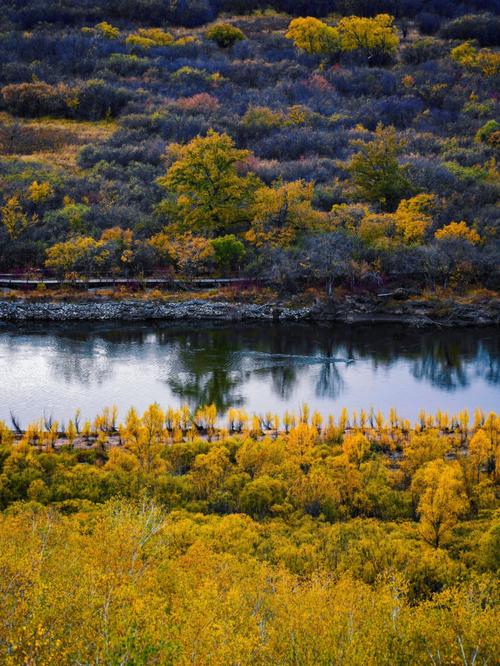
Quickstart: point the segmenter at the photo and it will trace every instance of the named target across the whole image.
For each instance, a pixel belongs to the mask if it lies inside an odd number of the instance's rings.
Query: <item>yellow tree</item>
[[[422,433],[412,432],[403,449],[403,459],[401,467],[408,480],[412,478],[416,471],[424,465],[432,460],[441,459],[450,451],[451,444],[449,438],[445,436],[441,436],[436,430],[429,430]]]
[[[52,186],[49,182],[39,182],[35,180],[28,188],[28,197],[32,202],[37,203],[43,203],[54,195],[54,190]]]
[[[2,221],[9,235],[12,239],[16,239],[24,233],[24,231],[37,222],[37,218],[34,214],[30,219],[23,210],[18,197],[15,195],[8,199],[6,203],[2,208],[0,212]]]
[[[156,251],[160,257],[166,258],[175,264],[180,273],[187,277],[191,277],[204,268],[215,258],[215,251],[213,246],[209,240],[202,236],[196,236],[189,232],[173,237],[173,235],[168,229],[154,236],[150,239],[149,243]]]
[[[271,187],[263,186],[256,191],[254,203],[251,210],[252,214],[252,219],[250,228],[245,235],[246,240],[258,246],[269,245],[282,247],[292,245],[300,233],[319,229],[321,225],[326,223],[327,216],[323,213],[312,208],[312,201],[314,193],[314,185],[301,180],[288,183],[275,182]]]
[[[496,474],[498,462],[500,458],[500,418],[493,413],[488,415],[482,428],[478,429],[472,438],[469,444],[469,454],[477,466],[478,479],[479,481],[481,467],[485,466],[488,473],[495,472]]]
[[[431,212],[435,199],[434,195],[422,193],[411,198],[401,200],[394,213],[367,213],[360,222],[357,230],[364,243],[376,247],[387,247],[395,242],[410,245],[422,243],[432,222]]]
[[[259,183],[254,174],[239,175],[237,166],[250,156],[250,151],[237,149],[229,135],[210,130],[205,137],[198,136],[187,144],[170,146],[167,157],[173,161],[165,176],[158,179],[158,183],[167,190],[169,196],[159,206],[159,212],[171,217],[188,230],[202,232],[208,235],[229,230],[236,227],[248,218],[248,208],[252,202],[254,192]]]
[[[148,474],[161,472],[166,469],[166,465],[161,456],[164,446],[164,425],[165,415],[157,403],[149,406],[140,420],[134,409],[129,412],[125,426],[120,433],[125,447],[137,458],[141,470]]]
[[[293,19],[289,25],[288,30],[285,37],[293,41],[296,47],[311,54],[332,54],[339,51],[339,33],[337,29],[328,25],[316,18],[311,17]]]
[[[81,236],[67,241],[55,244],[47,250],[46,257],[45,266],[61,273],[76,270],[82,270],[86,273],[90,273],[93,266],[97,265],[108,256],[101,253],[103,243],[96,240],[90,237]]]
[[[394,17],[387,14],[380,14],[372,18],[353,16],[342,18],[337,25],[342,51],[350,51],[361,50],[365,52],[369,60],[378,60],[394,54],[398,48],[399,40],[396,27],[394,25]]]
[[[457,464],[446,463],[442,460],[434,460],[423,466],[415,475],[412,485],[412,489],[419,497],[417,510],[420,517],[420,532],[425,541],[437,549],[449,539],[450,533],[458,521],[459,516],[467,510],[467,502],[460,468]]]
[[[361,463],[367,456],[370,450],[370,441],[360,432],[345,434],[342,445],[343,451],[350,463],[354,464],[359,469]]]
[[[208,499],[215,490],[222,482],[230,469],[229,452],[224,446],[215,446],[205,454],[200,454],[196,457],[191,474],[191,479],[195,490],[198,496],[202,499]]]
[[[394,215],[396,233],[405,244],[423,243],[427,231],[432,222],[431,212],[435,201],[435,195],[423,193],[415,196],[409,199],[403,199],[399,204]]]

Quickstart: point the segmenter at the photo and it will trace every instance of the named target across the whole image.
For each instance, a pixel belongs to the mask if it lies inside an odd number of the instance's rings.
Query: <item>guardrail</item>
[[[109,277],[69,279],[48,277],[29,277],[0,274],[0,287],[7,288],[35,288],[42,283],[45,287],[76,286],[88,288],[123,286],[136,286],[152,287],[156,286],[177,287],[185,287],[189,286],[198,287],[223,286],[235,285],[256,282],[248,278],[195,278],[175,279],[159,277],[135,278],[123,278]]]

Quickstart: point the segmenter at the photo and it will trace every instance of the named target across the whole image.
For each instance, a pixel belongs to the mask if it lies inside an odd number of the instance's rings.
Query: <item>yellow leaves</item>
[[[411,433],[408,442],[404,444],[403,452],[404,456],[402,466],[403,471],[410,479],[419,468],[428,462],[437,459],[444,459],[445,454],[451,450],[449,438],[443,436],[436,430],[429,430],[422,433]]]
[[[294,105],[288,108],[286,116],[286,124],[291,125],[301,125],[306,123],[311,114],[310,110],[308,108],[301,105]]]
[[[237,169],[238,164],[245,161],[250,155],[249,151],[237,149],[231,137],[226,134],[220,134],[210,129],[205,137],[198,136],[185,146],[173,145],[169,147],[167,158],[172,163],[165,176],[158,179],[158,184],[166,189],[169,197],[164,203],[167,213],[175,216],[181,226],[190,231],[202,231],[207,235],[229,229],[248,217],[247,209],[259,180],[253,175],[239,176]],[[162,211],[161,203],[158,212]]]
[[[381,248],[390,246],[394,228],[394,217],[389,214],[378,214],[370,213],[363,218],[358,226],[357,233],[366,245]]]
[[[139,28],[137,33],[129,35],[125,41],[128,44],[132,46],[140,46],[141,48],[148,49],[155,46],[168,46],[174,42],[174,38],[167,32],[165,32],[159,28]]]
[[[378,54],[393,54],[397,49],[399,42],[397,31],[394,25],[394,17],[387,14],[380,14],[372,18],[353,16],[341,18],[335,27],[330,26],[316,18],[310,17],[293,19],[285,36],[293,41],[296,47],[312,54],[333,54],[344,51],[364,50],[370,59]]]
[[[427,542],[436,549],[449,539],[451,531],[458,521],[459,515],[465,512],[468,506],[464,490],[463,478],[460,468],[457,463],[448,465],[442,460],[434,460],[423,466],[416,474],[412,483],[412,488],[419,498],[418,511],[420,518],[420,533]]]
[[[165,415],[162,409],[156,403],[149,406],[140,420],[134,410],[130,410],[127,416],[125,427],[121,429],[120,434],[124,445],[136,458],[142,471],[148,474],[158,474],[165,471],[167,467],[161,456],[165,443]]]
[[[119,252],[122,263],[131,263],[134,257],[132,248],[133,240],[133,232],[127,229],[122,229],[117,226],[104,231],[99,240],[86,236],[78,236],[64,242],[56,244],[47,249],[45,266],[62,273],[68,273],[74,271],[88,273],[93,271],[100,272],[111,260],[112,252]],[[65,208],[71,208],[77,218],[79,218],[81,205],[71,204]]]
[[[439,240],[464,240],[474,245],[481,243],[481,237],[474,229],[469,227],[466,222],[462,220],[461,222],[451,222],[435,232],[435,238]]]
[[[95,26],[95,30],[97,30],[100,34],[108,39],[117,39],[120,34],[120,30],[109,23],[105,21],[102,21]]]
[[[500,464],[500,417],[491,412],[481,427],[477,429],[470,441],[469,446],[469,454],[478,467],[478,478],[480,475],[480,470],[481,466],[485,466],[487,474],[493,472],[495,477],[498,473],[498,467]]]
[[[242,124],[248,128],[256,127],[268,130],[285,125],[285,115],[280,111],[274,111],[268,107],[256,106],[249,106],[242,118]]]
[[[35,180],[28,188],[28,198],[34,203],[42,203],[51,198],[54,194],[54,190],[52,186],[49,182],[39,182]]]
[[[99,249],[99,243],[92,238],[88,237],[78,237],[78,238],[53,245],[47,250],[45,267],[60,271],[67,272],[76,267],[80,262],[84,262],[89,255]]]
[[[472,43],[467,41],[452,49],[450,54],[452,59],[462,65],[469,67],[474,65],[477,52]]]
[[[6,446],[11,444],[13,440],[13,435],[12,431],[3,420],[0,420],[0,446]]]
[[[349,433],[344,436],[342,446],[343,451],[349,461],[359,468],[362,462],[367,456],[370,450],[370,442],[362,433],[359,432],[355,433]]]
[[[399,44],[399,40],[396,27],[394,25],[394,17],[387,14],[380,14],[372,18],[353,16],[342,18],[337,25],[342,50],[347,51],[351,51],[361,49],[372,55],[379,51],[391,54],[395,52]]]
[[[207,453],[196,456],[191,474],[191,479],[197,495],[201,499],[207,499],[220,485],[230,469],[229,452],[225,447],[215,446]]]
[[[165,46],[171,44],[174,40],[173,36],[160,28],[140,28],[138,31],[139,36],[152,41],[153,45],[158,46]]]
[[[256,191],[255,198],[251,211],[252,215],[252,220],[250,228],[245,235],[246,240],[259,247],[266,245],[285,247],[292,245],[297,239],[299,234],[309,231],[318,230],[327,223],[327,215],[312,208],[312,200],[314,192],[314,184],[300,180],[287,183],[275,182],[272,187],[263,186]]]
[[[216,23],[209,28],[206,32],[206,38],[215,42],[221,48],[227,48],[233,46],[236,42],[244,39],[245,35],[240,29],[233,25],[228,23]]]
[[[469,447],[469,452],[472,457],[477,460],[478,464],[483,464],[487,462],[493,453],[493,448],[491,440],[483,429],[479,429],[471,439]]]
[[[196,38],[189,36],[184,36],[176,40],[171,33],[157,27],[150,28],[140,28],[135,32],[128,35],[125,40],[126,45],[138,47],[144,49],[155,48],[167,46],[182,46],[196,41]]]
[[[214,249],[209,240],[201,236],[196,236],[189,232],[179,235],[174,236],[170,233],[164,231],[153,236],[148,242],[155,250],[159,256],[174,263],[181,273],[189,276],[196,272],[203,270],[214,257],[215,255]]]
[[[422,243],[425,239],[426,233],[432,222],[431,212],[435,202],[435,195],[422,193],[411,198],[402,200],[394,213],[375,214],[371,213],[366,214],[359,224],[358,233],[365,243],[377,247],[388,247],[395,241],[409,245]]]
[[[133,258],[133,252],[130,250],[125,250],[122,254],[120,258],[120,261],[125,264],[129,264],[132,262]]]
[[[18,196],[14,195],[8,199],[6,203],[0,210],[0,217],[10,237],[15,240],[21,236],[27,229],[38,221],[38,217],[34,214],[30,219],[23,210]]]
[[[435,195],[423,193],[409,199],[403,199],[398,206],[394,216],[396,231],[405,244],[422,243],[432,220],[430,213],[435,201]]]
[[[311,54],[332,54],[338,51],[339,47],[339,34],[338,30],[313,17],[293,19],[290,23],[285,37],[293,41],[296,47]]]
[[[495,571],[498,539],[492,530],[496,521],[483,517],[476,527],[463,523],[466,540],[453,543],[453,558],[443,549],[434,551],[415,537],[416,528],[409,520],[383,521],[361,518],[339,521],[333,511],[347,501],[361,514],[367,505],[362,494],[375,473],[369,462],[358,471],[337,448],[322,441],[313,418],[302,408],[301,421],[291,437],[302,443],[309,438],[317,454],[302,475],[287,479],[285,435],[258,440],[233,436],[228,443],[204,444],[191,473],[198,496],[219,497],[232,470],[235,455],[247,489],[241,500],[246,511],[264,519],[261,523],[236,513],[224,516],[200,512],[201,502],[168,513],[154,502],[114,500],[73,513],[68,505],[64,513],[20,503],[0,516],[0,661],[10,666],[25,662],[55,666],[79,663],[238,664],[358,664],[427,663],[431,654],[444,663],[462,663],[464,654],[477,654],[480,662],[494,662],[497,654],[497,614],[493,576],[471,575],[477,553],[473,539],[484,526],[488,539],[481,547],[481,565]],[[441,545],[452,532],[449,516],[456,517],[461,499],[459,470],[453,461],[440,461],[436,468],[426,466],[414,490],[418,497],[422,532],[430,542],[438,525]],[[143,427],[155,436],[161,433],[163,416],[168,429],[190,421],[187,409],[163,410],[153,404],[142,417],[131,411],[124,424],[134,436]],[[136,472],[138,462],[127,448],[111,448],[104,472],[117,475]],[[351,415],[351,436],[358,427],[370,431],[372,414]],[[480,422],[486,433],[497,427],[489,416]],[[101,425],[108,427],[112,417],[102,414]],[[382,494],[387,487],[376,485],[370,492]],[[374,427],[384,427],[382,415],[373,422]],[[461,559],[460,544],[467,543],[467,554]],[[345,412],[338,421],[346,428],[348,418]],[[393,427],[402,421],[392,414]],[[186,444],[185,453],[198,449]],[[245,474],[259,477],[249,481]]]
[[[450,54],[452,59],[466,69],[479,70],[486,76],[497,76],[500,71],[500,54],[489,49],[482,49],[478,50],[471,42],[467,41],[452,49]]]
[[[110,241],[118,241],[122,243],[126,246],[131,245],[133,240],[133,231],[129,229],[124,229],[120,227],[113,227],[104,230],[101,235],[101,240],[105,242]]]

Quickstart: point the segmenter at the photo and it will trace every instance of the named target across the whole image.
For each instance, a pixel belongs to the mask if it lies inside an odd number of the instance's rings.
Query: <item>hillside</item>
[[[461,290],[498,287],[498,145],[499,14],[495,3],[403,2],[330,1],[307,3],[277,2],[266,8],[247,2],[211,3],[207,0],[114,2],[95,3],[7,2],[0,26],[0,115],[1,177],[0,272],[17,273],[44,269],[57,276],[138,275],[266,277],[278,291],[302,291],[310,286],[329,297],[335,289],[371,291],[394,285]],[[302,19],[309,12],[322,17]]]

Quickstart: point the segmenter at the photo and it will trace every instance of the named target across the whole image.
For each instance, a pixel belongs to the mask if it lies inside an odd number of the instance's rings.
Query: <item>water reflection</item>
[[[166,401],[187,402],[191,407],[214,402],[221,412],[234,405],[259,406],[265,401],[268,410],[278,410],[286,403],[306,399],[317,402],[320,409],[336,400],[351,402],[364,399],[376,405],[382,399],[396,404],[403,398],[411,405],[411,391],[418,390],[420,403],[440,395],[476,391],[478,399],[494,403],[500,382],[500,335],[497,329],[415,330],[394,326],[355,326],[296,324],[223,324],[85,324],[0,328],[0,418],[5,418],[6,410],[15,407],[23,398],[41,413],[45,407],[44,398],[65,409],[60,403],[71,400],[100,401],[96,408],[114,401]],[[40,391],[35,400],[28,395]]]

